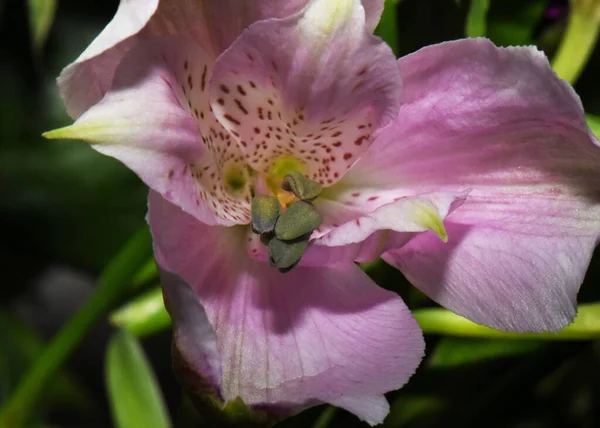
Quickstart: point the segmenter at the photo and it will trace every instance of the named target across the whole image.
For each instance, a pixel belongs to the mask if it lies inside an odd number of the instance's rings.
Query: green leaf
[[[84,336],[90,327],[114,305],[131,284],[133,279],[137,273],[147,262],[151,255],[151,238],[148,228],[144,227],[137,232],[122,248],[106,267],[100,278],[95,292],[91,297],[41,352],[27,373],[21,380],[16,390],[0,409],[0,427],[20,428],[25,425],[31,414],[31,410],[38,400],[41,393]]]
[[[112,338],[108,346],[106,357],[106,380],[113,418],[116,428],[168,428],[171,424],[158,385],[150,366],[138,342],[127,332],[121,331]]]
[[[135,290],[141,287],[158,278],[158,268],[156,262],[152,256],[147,262],[137,273],[134,277],[132,281],[132,290]]]
[[[29,17],[30,35],[34,51],[39,52],[45,43],[51,29],[54,20],[55,14],[58,4],[58,0],[28,0]]]
[[[588,114],[586,114],[586,120],[588,125],[592,131],[596,136],[596,137],[600,139],[600,117]]]
[[[505,332],[479,325],[446,309],[438,308],[432,308],[416,310],[412,313],[425,334],[433,334],[468,337],[487,338],[524,339],[553,340],[557,341],[568,340],[591,340],[600,338],[600,302],[591,304],[583,304],[578,307],[578,313],[573,323],[556,333],[523,333]]]
[[[424,425],[420,422],[430,416],[438,413],[446,407],[446,403],[438,397],[416,394],[403,394],[391,403],[391,410],[388,416],[385,420],[381,428],[394,428],[408,426],[432,426],[429,424]]]
[[[497,358],[515,356],[529,353],[539,348],[542,344],[538,341],[514,340],[482,339],[471,339],[447,337],[440,340],[436,346],[430,359],[428,365],[433,368],[451,368],[462,365],[480,362]]]
[[[396,6],[399,2],[399,0],[385,0],[385,6],[379,23],[375,31],[375,34],[382,38],[392,49],[397,56],[399,52],[397,24],[397,10]]]
[[[559,47],[552,61],[552,66],[555,72],[562,78],[574,85],[580,75],[583,71],[590,58],[600,34],[600,8],[593,10],[588,10],[588,7],[577,7],[579,2],[573,2],[573,6],[569,15],[568,24]]]
[[[337,409],[332,406],[327,406],[315,421],[312,428],[328,428],[335,416]]]
[[[44,346],[43,341],[26,325],[17,319],[4,312],[0,312],[0,403],[5,398],[25,371],[33,362]],[[75,408],[83,411],[90,411],[94,406],[92,398],[86,390],[64,371],[59,371],[56,375],[54,380],[43,392],[45,406],[51,408],[55,406],[68,406],[71,410]]]
[[[471,4],[468,12],[465,29],[465,33],[467,37],[482,37],[486,35],[487,31],[486,26],[487,14],[490,4],[490,0],[471,0]]]
[[[498,45],[502,46],[521,45],[530,45],[534,44],[534,32],[537,25],[542,20],[546,4],[546,0],[530,0],[526,1],[518,0],[505,0],[492,3],[488,15],[487,36]]]
[[[159,286],[148,292],[143,294],[122,307],[111,313],[110,318],[111,323],[116,326],[124,329],[136,337],[141,337],[154,334],[169,328],[171,324],[170,318],[164,306],[162,292]]]

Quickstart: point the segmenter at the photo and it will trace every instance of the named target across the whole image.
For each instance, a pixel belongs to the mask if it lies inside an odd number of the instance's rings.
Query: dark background
[[[52,336],[92,291],[97,275],[128,237],[144,224],[146,188],[134,175],[115,160],[99,155],[82,142],[47,141],[41,138],[41,132],[70,124],[53,81],[62,68],[77,57],[113,16],[118,0],[61,0],[50,35],[41,52],[31,48],[25,0],[0,0],[0,312],[22,322],[44,341]],[[427,337],[428,357],[409,384],[399,392],[388,394],[393,410],[385,425],[389,427],[449,426],[528,427],[600,427],[600,342],[491,341]],[[45,397],[35,418],[59,427],[106,427],[112,425],[104,385],[104,354],[111,328],[106,321],[94,327],[69,361],[67,369],[80,392],[78,398],[68,394]],[[497,44],[537,44],[551,57],[560,39],[568,12],[566,1],[492,0],[488,21],[489,35]],[[446,0],[403,0],[397,8],[399,55],[403,55],[429,44],[464,37],[465,18],[469,1]],[[200,426],[196,415],[184,398],[171,372],[170,332],[166,331],[142,341],[158,378],[176,427]],[[8,395],[29,363],[13,347],[12,340],[0,324],[0,404]],[[600,49],[596,50],[576,86],[587,112],[600,114]],[[399,273],[383,266],[371,273],[379,284],[396,290],[410,302],[416,296]],[[582,302],[600,300],[599,280],[600,266],[596,255],[579,297]],[[321,405],[281,424],[287,427],[310,427],[324,410]],[[337,409],[328,426],[363,426],[354,416]],[[430,304],[417,295],[420,306]]]

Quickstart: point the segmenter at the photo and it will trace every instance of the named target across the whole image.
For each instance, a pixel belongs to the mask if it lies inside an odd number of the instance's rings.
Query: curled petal
[[[235,0],[122,0],[114,18],[74,63],[65,68],[59,78],[59,86],[69,113],[74,119],[99,101],[110,87],[116,68],[125,54],[139,43],[154,36],[173,35],[185,37],[195,41],[214,59],[247,27],[258,20],[288,16],[298,11],[306,4],[307,0],[288,0],[284,1],[256,0],[241,3]]]
[[[380,20],[382,13],[384,9],[384,0],[362,0],[362,4],[365,10],[366,20],[366,27],[369,32],[373,32],[377,26]]]
[[[245,228],[237,227],[225,228],[204,225],[163,199],[157,193],[150,193],[149,220],[154,239],[156,259],[164,269],[176,273],[188,283],[202,305],[216,334],[221,364],[221,395],[225,401],[240,396],[248,405],[277,409],[285,415],[319,403],[328,402],[345,408],[372,424],[381,422],[390,409],[382,394],[403,385],[414,371],[423,356],[423,337],[409,311],[397,295],[379,288],[353,263],[339,264],[334,267],[297,267],[285,274],[248,258],[243,250],[245,239]],[[177,327],[182,333],[177,340],[195,343],[196,325],[184,322]],[[203,355],[189,355],[184,345],[175,342],[185,359],[205,361]],[[183,314],[173,314],[175,320],[186,320]],[[164,288],[172,287],[167,281]]]
[[[250,211],[249,181],[239,148],[228,140],[229,136],[211,114],[206,95],[206,77],[210,70],[210,59],[196,44],[175,37],[156,37],[140,44],[123,58],[116,72],[112,86],[101,101],[88,110],[72,126],[47,133],[46,137],[83,139],[91,143],[96,150],[119,159],[140,176],[147,185],[203,222],[210,224],[245,223],[249,221]]]
[[[443,221],[448,213],[462,204],[467,194],[459,194],[443,193],[403,198],[391,203],[384,205],[369,213],[343,224],[316,240],[320,245],[335,246],[344,245],[361,242],[377,231],[384,230],[399,232],[422,232],[430,230],[434,232],[441,241],[447,241],[447,235]]]
[[[403,104],[397,119],[380,133],[368,154],[347,174],[340,185],[348,189],[375,188],[407,195],[467,188],[471,190],[463,205],[449,216],[446,223],[449,240],[446,246],[425,235],[417,237],[403,249],[390,252],[385,258],[403,270],[413,283],[440,303],[477,322],[503,329],[522,331],[557,330],[572,320],[576,295],[600,232],[600,147],[586,125],[580,101],[570,86],[556,77],[543,54],[534,48],[498,48],[485,39],[467,39],[428,47],[399,60],[403,81]]]
[[[301,162],[301,172],[311,179],[327,186],[336,182],[370,145],[372,134],[396,115],[401,84],[395,57],[387,45],[370,34],[364,9],[359,0],[313,0],[301,13],[289,18],[257,22],[241,35],[231,47],[217,59],[210,82],[212,106],[218,119],[237,139],[250,164],[257,170],[268,174],[274,159],[292,157]]]

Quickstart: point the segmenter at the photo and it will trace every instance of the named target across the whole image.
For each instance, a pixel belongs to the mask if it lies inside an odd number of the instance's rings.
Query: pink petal
[[[186,373],[177,373],[184,376],[183,381],[194,381],[196,390],[202,388],[202,392],[220,398],[221,363],[218,348],[216,335],[208,320],[206,313],[194,291],[179,277],[169,272],[161,270],[160,274],[163,287],[163,294],[166,307],[172,319],[173,327],[173,340],[177,345],[178,354],[173,358],[182,358],[184,363],[178,366],[178,362],[174,360],[174,367],[178,368],[182,365],[193,372],[193,377]],[[201,381],[202,385],[198,385]]]
[[[339,264],[334,267],[298,267],[285,274],[247,257],[244,251],[245,233],[244,228],[209,227],[204,225],[152,192],[149,205],[149,221],[153,233],[157,260],[164,269],[176,273],[193,288],[216,333],[221,362],[221,395],[227,401],[239,396],[248,404],[254,406],[279,407],[290,413],[323,402],[333,403],[347,409],[372,424],[381,422],[389,410],[382,393],[401,387],[414,371],[422,358],[424,345],[418,326],[399,297],[378,287],[353,263]],[[179,342],[194,343],[197,326],[187,321],[185,314],[173,314],[181,322],[176,344],[187,361],[199,360],[198,367],[207,359],[203,352],[187,354],[189,348]],[[168,280],[163,286],[171,288]]]
[[[143,42],[127,53],[117,69],[112,87],[101,101],[92,107],[70,127],[48,133],[47,136],[58,138],[80,138],[92,143],[96,150],[119,159],[140,176],[147,185],[203,222],[210,224],[247,223],[249,218],[250,182],[240,150],[210,112],[206,90],[206,81],[210,71],[210,58],[196,45],[181,38],[157,37]],[[235,180],[235,189],[231,183],[232,176]]]
[[[400,267],[415,284],[440,303],[477,322],[499,328],[522,331],[557,330],[572,320],[576,295],[600,231],[600,152],[597,142],[586,126],[580,101],[570,86],[556,77],[543,54],[534,48],[498,48],[485,39],[467,39],[428,47],[399,61],[403,79],[403,105],[396,120],[380,134],[369,152],[345,177],[340,186],[370,189],[377,188],[409,195],[433,191],[453,191],[458,188],[472,189],[463,205],[449,216],[446,224],[449,238],[447,246],[429,236],[419,236],[405,248],[387,255],[386,259]]]
[[[442,194],[432,194],[403,198],[391,203],[382,206],[371,212],[343,224],[316,240],[319,245],[334,246],[346,245],[363,241],[374,233],[380,231],[409,232],[421,232],[432,230],[443,240],[446,234],[443,224],[443,220],[451,209],[455,209],[464,202],[465,194],[440,193]]]
[[[444,224],[445,217],[464,202],[467,192],[461,193],[450,193],[430,194],[404,198],[381,206],[373,211],[355,217],[336,227],[331,227],[323,235],[312,238],[311,245],[301,260],[301,265],[325,265],[344,261],[371,262],[386,252],[403,246],[418,233],[431,231],[441,243],[447,239],[447,233]]]
[[[298,11],[306,4],[308,0],[288,0],[284,1],[264,0],[256,0],[241,3],[235,0],[209,0],[200,2],[195,0],[121,0],[115,17],[74,63],[67,67],[58,79],[62,95],[70,115],[75,118],[99,101],[110,87],[114,73],[124,54],[144,40],[155,36],[166,35],[178,35],[197,41],[214,60],[248,26],[258,20],[288,16]]]
[[[380,20],[382,13],[384,9],[384,0],[362,0],[362,5],[365,10],[366,20],[366,27],[369,32],[373,32],[377,26]]]
[[[330,0],[313,0],[302,13],[290,18],[258,22],[251,26],[216,62],[210,84],[212,107],[218,119],[240,142],[250,165],[258,171],[268,172],[275,158],[291,156],[301,161],[308,176],[324,185],[334,184],[369,146],[372,133],[393,118],[397,112],[400,83],[398,68],[393,54],[387,45],[371,35],[361,3],[357,0],[339,4]]]
[[[446,226],[449,236],[449,242],[444,244],[430,234],[419,235],[402,248],[384,254],[383,259],[401,270],[411,282],[440,304],[476,322],[502,330],[526,332],[557,331],[572,321],[576,313],[576,295],[582,282],[596,242],[596,237],[574,236],[542,236],[523,230],[520,234],[477,225],[458,224],[447,221]]]

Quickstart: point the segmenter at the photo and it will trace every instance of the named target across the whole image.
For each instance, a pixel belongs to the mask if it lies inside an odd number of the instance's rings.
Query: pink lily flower
[[[240,397],[249,405],[290,414],[322,402],[348,409],[370,424],[381,423],[390,409],[383,393],[400,388],[416,369],[424,353],[423,334],[398,295],[380,288],[355,265],[381,256],[435,301],[479,323],[510,331],[556,331],[571,322],[576,312],[576,296],[600,233],[600,150],[584,119],[582,105],[572,88],[553,73],[544,55],[533,47],[498,48],[486,39],[466,39],[434,45],[396,61],[390,48],[372,34],[383,8],[383,0],[208,1],[172,0],[123,0],[114,19],[88,48],[58,79],[61,91],[74,125],[48,133],[47,137],[84,139],[100,152],[121,160],[150,187],[148,220],[153,234],[156,259],[161,268],[165,300],[173,319],[176,356],[187,378],[226,401]],[[296,240],[267,230],[261,238],[250,226],[267,218],[252,210],[258,194],[279,207],[274,218],[277,223],[301,204],[318,220],[299,241],[302,248],[293,263],[284,265],[277,260]],[[288,184],[292,173],[303,183],[319,187],[315,197],[303,197]],[[295,227],[306,219],[301,215],[287,222]],[[281,243],[283,250],[272,249],[271,242]]]

